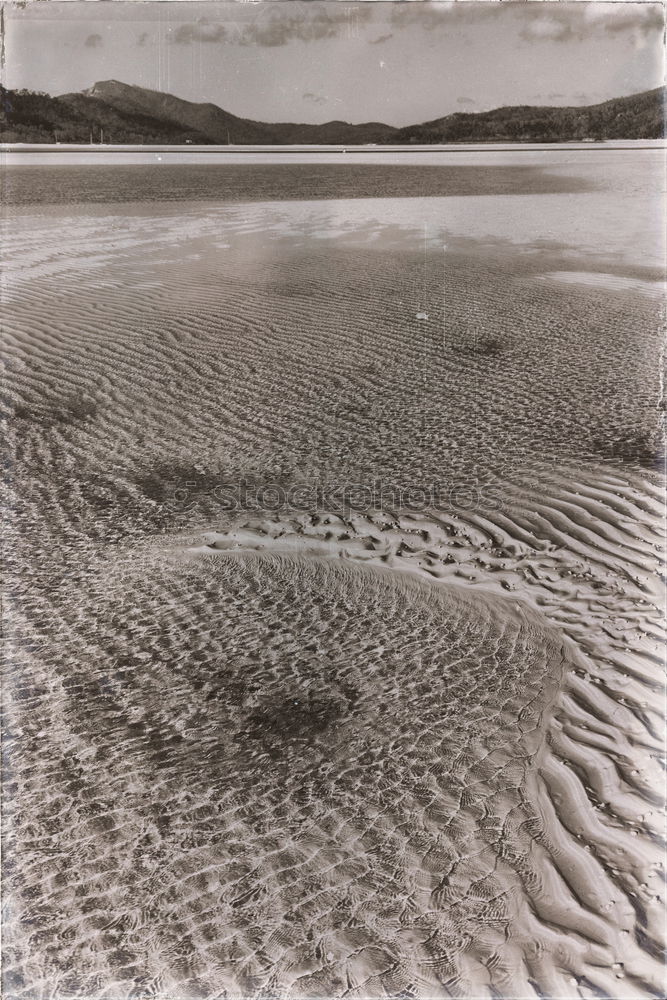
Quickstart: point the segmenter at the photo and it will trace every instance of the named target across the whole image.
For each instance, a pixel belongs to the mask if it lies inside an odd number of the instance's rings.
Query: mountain
[[[163,93],[124,84],[112,80],[98,83],[83,93],[85,97],[94,98],[121,113],[127,110],[143,114],[160,121],[167,121],[195,131],[209,142],[219,144],[230,142],[234,144],[347,144],[386,141],[397,129],[380,123],[354,125],[341,121],[334,121],[319,125],[284,123],[269,124],[240,118],[212,104],[197,104]],[[65,95],[60,99],[70,102],[79,95]]]
[[[0,142],[95,142],[143,144],[319,144],[343,145],[507,141],[564,141],[580,139],[647,139],[664,137],[665,89],[661,88],[587,107],[506,107],[479,113],[455,113],[439,119],[399,129],[380,123],[351,124],[337,120],[322,124],[266,123],[240,118],[211,103],[195,103],[164,93],[112,80],[97,83],[85,91],[55,97],[25,90],[13,91],[0,87]]]
[[[438,143],[500,141],[564,141],[590,138],[599,139],[655,139],[665,137],[665,87],[590,106],[573,107],[512,106],[478,113],[457,113],[418,125],[400,129],[392,136],[392,142]]]
[[[80,94],[66,94],[61,96],[60,100],[82,111],[87,107],[91,111],[110,108],[117,114],[138,114],[173,128],[179,128],[203,137],[204,142],[223,144],[234,134],[234,142],[245,144],[255,144],[267,142],[263,124],[239,118],[213,104],[196,104],[168,94],[110,80],[97,83]]]
[[[96,143],[101,140],[103,130],[106,141],[116,143],[149,143],[179,144],[187,142],[208,143],[206,136],[189,127],[184,128],[167,121],[162,121],[145,114],[130,111],[118,112],[102,101],[80,94],[60,98],[25,90],[13,91],[0,87],[0,141],[28,143],[86,143],[93,138]]]
[[[83,92],[51,97],[47,94],[1,89],[3,113],[0,123],[0,142],[76,142],[101,141],[103,129],[105,142],[117,143],[180,144],[187,142],[206,144],[355,144],[387,142],[396,129],[381,123],[352,125],[339,120],[319,125],[284,123],[264,123],[240,118],[210,103],[200,104],[187,101],[168,94],[110,80],[97,83]]]

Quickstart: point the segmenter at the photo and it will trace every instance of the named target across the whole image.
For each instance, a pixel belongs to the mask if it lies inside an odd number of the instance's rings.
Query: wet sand
[[[576,178],[568,195],[539,177],[535,192],[339,202],[125,204],[29,205],[10,207],[4,280],[7,425],[12,452],[8,489],[7,675],[5,991],[16,997],[572,997],[660,997],[663,849],[658,759],[662,749],[661,627],[662,481],[659,462],[660,248],[645,188],[619,210],[618,189]],[[393,487],[393,503],[340,505],[341,485]],[[248,504],[230,510],[222,486],[246,483]],[[273,509],[267,499],[278,486],[290,500]],[[633,234],[643,236],[644,260],[632,256]],[[313,483],[331,500],[312,502]]]

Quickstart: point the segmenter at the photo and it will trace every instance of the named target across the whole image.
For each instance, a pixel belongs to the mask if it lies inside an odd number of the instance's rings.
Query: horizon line
[[[368,154],[400,152],[413,153],[425,153],[442,151],[463,153],[477,151],[499,152],[515,150],[528,152],[532,150],[545,150],[566,146],[572,151],[589,152],[593,149],[621,150],[625,149],[640,150],[667,149],[667,137],[653,139],[610,139],[558,140],[551,142],[470,142],[435,144],[337,144],[209,144],[171,144],[29,143],[0,143],[0,154],[13,153],[93,153],[98,155],[115,151],[123,153],[203,153],[225,155],[264,153],[273,153],[287,155],[302,152],[314,152],[348,154]]]

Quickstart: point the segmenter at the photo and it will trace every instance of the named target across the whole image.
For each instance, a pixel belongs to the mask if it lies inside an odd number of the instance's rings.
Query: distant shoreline
[[[469,143],[416,145],[268,145],[183,145],[19,144],[0,144],[0,166],[87,165],[103,162],[108,165],[145,165],[155,163],[201,164],[215,162],[269,162],[283,159],[288,162],[322,162],[326,157],[335,162],[352,158],[358,163],[383,161],[392,156],[399,162],[407,162],[408,157],[415,156],[418,161],[440,162],[440,157],[485,154],[529,154],[641,151],[666,150],[667,143],[664,139],[644,140],[606,140],[599,142],[568,141],[556,143]]]
[[[477,143],[463,142],[440,144],[373,144],[242,144],[160,144],[44,143],[0,143],[0,152],[112,152],[116,150],[126,152],[209,152],[220,153],[253,152],[338,151],[343,152],[448,151],[486,149],[494,150],[533,149],[560,147],[589,150],[593,148],[667,148],[667,138],[656,139],[561,140],[550,142],[496,142],[486,141]]]

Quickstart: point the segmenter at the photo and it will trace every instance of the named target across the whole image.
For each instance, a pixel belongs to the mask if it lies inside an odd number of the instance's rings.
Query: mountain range
[[[665,87],[584,107],[512,106],[479,113],[454,113],[432,121],[401,128],[375,122],[355,124],[335,120],[322,124],[266,123],[240,118],[211,103],[193,103],[165,93],[111,80],[99,82],[84,91],[54,97],[38,91],[0,89],[0,141],[27,143],[78,143],[91,141],[112,144],[232,144],[236,145],[323,144],[342,145],[508,141],[561,141],[591,139],[657,139],[665,135]]]

